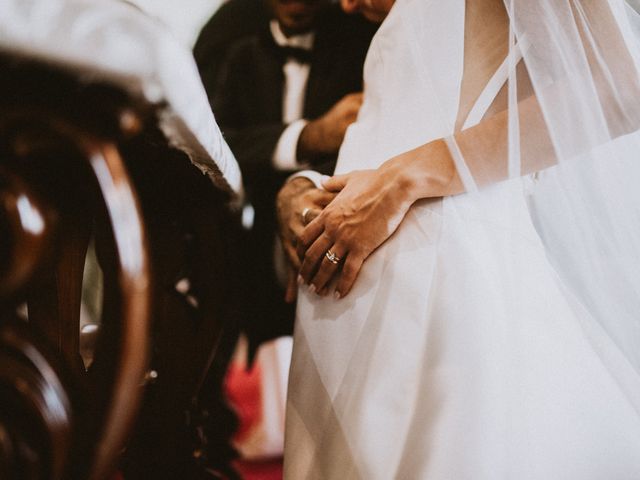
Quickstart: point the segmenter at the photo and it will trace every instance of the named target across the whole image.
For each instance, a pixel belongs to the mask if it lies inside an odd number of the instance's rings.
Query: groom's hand
[[[276,208],[279,226],[279,234],[290,268],[288,285],[285,298],[289,303],[295,300],[297,292],[297,285],[296,281],[300,267],[300,261],[296,251],[300,235],[308,223],[318,216],[323,209],[329,204],[336,194],[318,188],[308,179],[301,176],[287,182],[281,189],[277,196],[276,203]]]
[[[347,128],[356,120],[363,101],[363,93],[353,93],[347,95],[340,100],[327,112],[319,118],[308,123],[301,132],[297,147],[297,159],[315,165],[317,160],[322,160],[328,155],[336,155],[343,141]]]

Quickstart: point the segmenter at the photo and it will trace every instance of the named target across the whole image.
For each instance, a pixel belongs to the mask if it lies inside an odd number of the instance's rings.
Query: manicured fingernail
[[[304,282],[304,278],[300,275],[298,275],[297,280],[297,282],[299,286],[303,285]]]
[[[308,288],[308,291],[311,293],[315,293],[316,289],[316,286],[314,284],[310,284]]]
[[[335,291],[334,293],[334,297],[337,301],[338,300],[341,298],[341,295],[339,291]]]
[[[331,178],[330,176],[326,175],[322,175],[321,179],[321,183],[323,183],[323,184]]]

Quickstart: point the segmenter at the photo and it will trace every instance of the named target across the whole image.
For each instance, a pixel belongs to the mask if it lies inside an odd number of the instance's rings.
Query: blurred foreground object
[[[241,178],[237,164],[217,128],[191,56],[162,26],[126,3],[71,0],[4,0],[0,5],[0,84],[3,94],[0,104],[0,479],[105,479],[121,468],[126,478],[233,478],[235,474],[227,467],[233,452],[226,444],[235,422],[219,400],[222,379],[208,374],[224,324],[233,320],[234,299],[233,236],[239,222],[234,208],[241,196]],[[102,281],[100,319],[81,328],[85,345],[93,345],[88,371],[80,355],[80,310],[83,293],[93,284],[83,274],[88,246],[92,238]]]

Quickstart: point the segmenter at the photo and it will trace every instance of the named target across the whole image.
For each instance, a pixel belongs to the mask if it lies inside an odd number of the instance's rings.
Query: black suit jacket
[[[207,92],[210,96],[215,90],[215,85],[222,65],[231,47],[240,40],[255,34],[266,27],[269,20],[269,14],[262,0],[229,0],[221,5],[220,7],[202,29],[193,50],[194,57],[198,66],[203,83],[207,86]]]
[[[224,61],[214,68],[200,60],[200,67],[217,121],[240,165],[248,198],[256,211],[253,229],[248,233],[240,266],[246,271],[243,314],[246,321],[243,329],[248,332],[253,346],[261,341],[292,332],[294,306],[285,304],[283,291],[276,279],[273,261],[274,243],[276,232],[275,196],[290,172],[278,172],[272,167],[271,158],[280,137],[286,126],[282,120],[284,74],[282,69],[285,59],[279,54],[265,18],[264,23],[256,33],[234,40],[231,44]],[[346,15],[335,5],[328,8],[317,23],[304,104],[304,118],[313,120],[326,112],[346,94],[361,91],[364,59],[376,27],[358,16]],[[336,158],[327,158],[322,169],[326,173],[332,173]]]

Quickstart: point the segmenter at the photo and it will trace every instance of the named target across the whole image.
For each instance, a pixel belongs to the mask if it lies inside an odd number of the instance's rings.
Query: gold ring
[[[308,221],[307,222],[307,217],[308,213],[312,210],[308,207],[304,208],[301,214],[302,223],[305,225],[307,225]]]
[[[341,258],[335,254],[335,253],[330,250],[329,250],[325,253],[325,257],[332,263],[337,265],[341,260]]]

